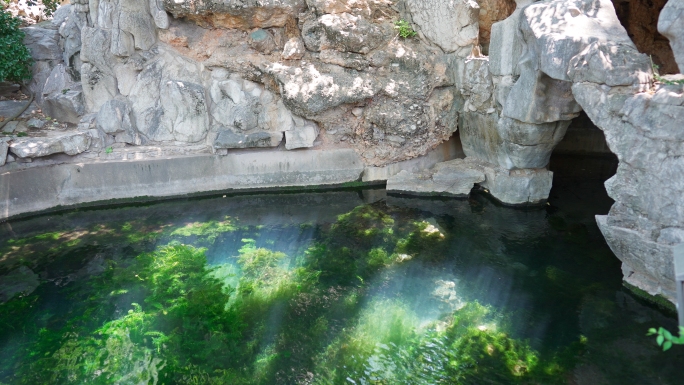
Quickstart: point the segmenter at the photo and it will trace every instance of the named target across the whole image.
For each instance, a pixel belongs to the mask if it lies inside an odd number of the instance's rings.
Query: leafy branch
[[[669,350],[674,344],[679,345],[684,345],[684,326],[679,326],[679,337],[673,336],[671,332],[662,327],[656,330],[655,328],[650,328],[647,335],[649,336],[653,335],[657,335],[656,341],[660,347],[661,345],[664,351]]]

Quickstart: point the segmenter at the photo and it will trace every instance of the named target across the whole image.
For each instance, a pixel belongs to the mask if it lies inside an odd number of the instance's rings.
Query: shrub
[[[5,81],[22,82],[31,78],[31,67],[33,60],[28,49],[23,43],[24,33],[19,29],[20,21],[12,16],[8,11],[0,9],[0,81]]]

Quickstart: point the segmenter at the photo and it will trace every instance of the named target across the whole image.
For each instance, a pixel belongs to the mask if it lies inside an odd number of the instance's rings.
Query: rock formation
[[[397,193],[467,195],[476,183],[506,205],[543,204],[551,190],[553,174],[547,169],[551,153],[563,138],[571,120],[583,111],[605,134],[608,145],[620,160],[619,172],[606,185],[616,202],[609,215],[597,219],[613,251],[624,263],[625,280],[652,293],[673,298],[671,247],[684,240],[684,135],[677,124],[684,107],[684,89],[676,76],[654,81],[649,52],[666,74],[684,65],[684,10],[680,1],[671,0],[660,15],[657,34],[653,27],[655,16],[636,16],[642,1],[576,0],[373,0],[74,0],[57,10],[53,20],[25,29],[26,41],[36,61],[31,86],[42,112],[69,126],[68,131],[27,138],[14,137],[0,142],[0,158],[22,161],[6,166],[12,172],[53,162],[55,154],[71,155],[72,163],[198,154],[219,160],[191,162],[202,165],[231,163],[227,159],[269,159],[269,179],[276,168],[293,173],[285,159],[317,159],[328,150],[354,166],[337,165],[346,178],[364,168],[363,181],[388,180],[388,189]],[[466,158],[453,160],[447,155],[418,158],[440,148],[457,130]],[[418,33],[415,38],[401,39],[394,24],[405,19]],[[284,178],[294,185],[304,185],[306,170],[296,165],[297,173]],[[276,186],[272,180],[252,185],[247,176],[236,187]],[[99,182],[81,175],[97,192]],[[672,54],[664,47],[662,36],[670,39]],[[187,193],[187,186],[175,186],[173,191]],[[635,32],[640,24],[650,26],[646,32]],[[297,153],[320,151],[309,158]],[[247,166],[246,175],[262,166]],[[11,178],[11,172],[2,181],[3,189]]]

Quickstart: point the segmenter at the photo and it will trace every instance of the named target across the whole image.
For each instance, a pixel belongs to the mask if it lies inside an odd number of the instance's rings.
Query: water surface
[[[646,333],[649,327],[676,327],[673,314],[642,301],[622,286],[620,264],[601,236],[592,216],[606,213],[612,204],[601,184],[603,176],[582,180],[558,175],[547,207],[527,210],[504,208],[479,193],[467,200],[411,199],[385,195],[384,190],[348,190],[335,192],[217,197],[113,208],[72,211],[2,223],[0,239],[0,323],[0,384],[511,384],[681,384],[684,348],[676,347],[664,354]]]

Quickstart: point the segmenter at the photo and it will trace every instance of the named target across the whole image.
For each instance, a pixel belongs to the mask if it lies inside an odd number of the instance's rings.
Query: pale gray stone
[[[410,10],[413,20],[419,27],[424,36],[448,53],[457,52],[461,56],[466,56],[470,54],[472,45],[477,44],[479,33],[479,21],[480,7],[476,1],[470,0],[447,1],[441,0],[407,0],[407,5]]]
[[[86,132],[79,132],[59,136],[21,139],[17,140],[10,145],[10,151],[17,156],[21,158],[33,158],[46,156],[60,153],[64,153],[68,155],[77,155],[87,150],[90,146],[90,135]]]
[[[28,121],[27,122],[27,127],[33,129],[40,129],[44,127],[46,123],[44,120],[37,118],[33,118]]]
[[[523,46],[522,35],[519,28],[522,9],[533,2],[533,0],[516,0],[517,6],[513,14],[504,20],[493,24],[491,28],[489,51],[490,69],[492,74],[497,75],[519,75],[518,63],[523,51]]]
[[[287,150],[302,148],[309,148],[314,146],[314,143],[319,134],[319,130],[316,124],[311,123],[291,130],[285,131],[285,139],[286,143],[285,146]]]
[[[44,97],[42,105],[44,114],[53,118],[60,122],[66,122],[76,124],[80,122],[81,117],[86,111],[84,102],[83,91],[80,83],[74,84],[61,91],[50,94]]]
[[[536,169],[508,170],[494,166],[485,167],[486,180],[480,185],[487,189],[492,196],[501,202],[508,205],[536,205],[544,203],[547,199],[552,186],[553,173],[545,169]]]
[[[543,72],[534,70],[529,61],[520,63],[521,75],[509,93],[501,115],[523,122],[530,123],[547,123],[562,120],[571,120],[577,116],[582,109],[573,98],[571,90],[572,83],[567,81],[559,80],[552,78]]]
[[[150,12],[153,18],[155,24],[157,28],[162,29],[168,29],[170,24],[169,18],[166,12],[163,8],[162,0],[149,0]]]
[[[667,38],[668,38],[677,63],[681,73],[684,72],[684,40],[683,36],[684,30],[684,3],[680,0],[669,0],[660,13],[657,28],[660,33]]]
[[[221,130],[213,144],[214,149],[231,149],[250,148],[273,147],[277,147],[282,140],[283,134],[279,132],[278,133],[260,132],[249,134],[238,133],[231,130]]]
[[[2,141],[0,143],[0,167],[5,165],[6,164],[9,148],[8,142]]]
[[[342,104],[357,102],[374,96],[379,90],[381,85],[375,78],[366,73],[339,71],[326,65],[318,66],[310,64],[300,67],[292,67],[277,63],[274,63],[267,68],[268,72],[273,75],[281,86],[283,100],[285,104],[293,113],[303,116],[311,116]]]
[[[59,34],[57,30],[43,28],[36,26],[31,27],[21,28],[25,35],[23,42],[30,51],[33,59],[37,61],[44,60],[62,60],[62,51],[59,45]]]
[[[303,41],[299,38],[295,37],[288,40],[285,44],[281,55],[283,60],[298,60],[302,58],[306,52],[306,48]]]
[[[96,127],[104,133],[114,137],[115,142],[134,144],[142,144],[135,128],[135,123],[131,118],[131,114],[132,110],[127,102],[122,100],[115,99],[107,102],[101,107],[96,119]]]
[[[328,49],[365,54],[381,46],[393,37],[393,33],[389,25],[378,25],[370,22],[361,16],[356,16],[346,13],[340,14],[325,14],[314,20],[307,20],[302,27],[302,36],[307,49],[317,52]]]
[[[84,100],[87,112],[97,112],[105,102],[114,98],[117,94],[117,87],[116,78],[110,73],[88,63],[84,63],[81,68],[82,82]]]
[[[186,17],[198,19],[204,22],[208,20],[216,26],[228,28],[240,28],[246,30],[258,28],[283,27],[289,18],[297,18],[306,8],[306,0],[207,0],[199,2],[194,0],[161,0],[164,9],[173,15],[176,19]]]
[[[575,82],[589,82],[614,86],[636,86],[641,90],[645,90],[650,87],[652,80],[651,62],[648,56],[640,53],[636,48],[630,45],[623,45],[594,42],[587,47],[570,61],[570,67],[567,75]]]
[[[411,172],[404,170],[393,176],[387,180],[387,192],[419,195],[440,195],[460,197],[468,196],[475,183],[480,183],[485,181],[485,174],[483,168],[478,164],[469,160],[458,159],[449,161],[436,164],[432,169],[420,172]]]

